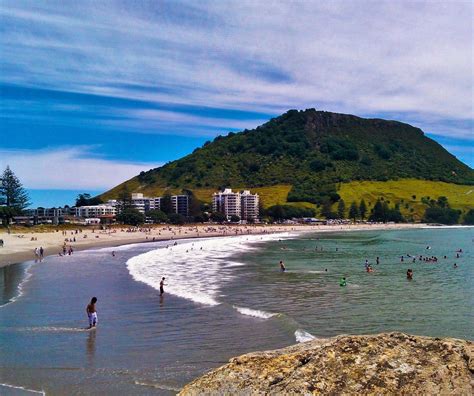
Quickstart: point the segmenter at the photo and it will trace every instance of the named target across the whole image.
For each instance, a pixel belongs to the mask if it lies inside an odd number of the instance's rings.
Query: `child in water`
[[[93,297],[90,302],[87,306],[86,311],[88,316],[89,322],[89,328],[96,327],[98,319],[95,305],[97,301],[97,297]]]

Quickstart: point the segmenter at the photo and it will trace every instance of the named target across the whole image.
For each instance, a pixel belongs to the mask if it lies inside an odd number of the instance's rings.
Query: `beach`
[[[282,225],[198,225],[178,226],[158,225],[142,227],[115,226],[101,231],[99,226],[91,227],[77,226],[77,232],[73,229],[60,229],[47,232],[35,232],[35,228],[8,234],[5,230],[0,231],[0,237],[4,242],[4,246],[0,248],[0,267],[29,260],[35,259],[34,249],[42,247],[45,252],[44,256],[57,255],[63,251],[63,246],[72,247],[73,251],[78,251],[100,247],[111,247],[137,243],[144,243],[157,241],[207,237],[216,237],[238,235],[251,235],[293,231],[300,232],[320,232],[343,231],[376,230],[424,228],[425,224],[406,224],[365,224],[343,225],[302,225],[298,224]]]
[[[189,239],[173,236],[173,243],[162,241],[143,243],[147,235],[140,235],[139,242],[110,247],[97,246],[62,257],[54,254],[35,264],[33,259],[1,268],[0,339],[7,341],[0,343],[0,393],[11,394],[8,387],[22,387],[32,391],[58,395],[75,394],[176,394],[185,384],[209,370],[220,366],[234,356],[252,351],[280,348],[299,342],[343,334],[371,334],[389,331],[399,331],[428,336],[472,339],[472,299],[474,283],[472,240],[473,228],[417,227],[380,226],[343,229],[339,226],[303,227],[290,226],[288,231],[250,235],[219,236]],[[98,328],[89,332],[85,307],[92,296],[97,296]],[[440,257],[438,263],[419,260],[419,255]],[[368,274],[363,266],[366,259],[374,266],[375,272]],[[166,277],[164,296],[160,296],[159,284],[162,277]],[[284,274],[279,271],[278,260],[284,260],[287,270]],[[406,280],[407,267],[414,270],[414,280]],[[347,287],[339,287],[339,278],[347,277]],[[179,236],[179,227],[172,228]],[[459,248],[464,251],[456,257]]]

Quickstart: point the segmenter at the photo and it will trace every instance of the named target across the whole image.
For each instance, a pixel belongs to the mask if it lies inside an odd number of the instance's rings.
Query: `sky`
[[[256,1],[158,1],[44,1],[0,0],[0,169],[9,165],[30,192],[33,207],[72,204],[78,192],[100,193],[137,174],[183,156],[217,135],[255,127],[288,110],[309,108],[403,121],[418,127],[468,165],[474,167],[473,25],[474,3],[470,1]]]

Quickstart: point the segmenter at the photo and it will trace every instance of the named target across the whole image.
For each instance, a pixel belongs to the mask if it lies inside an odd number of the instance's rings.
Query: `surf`
[[[257,243],[293,237],[288,233],[281,234],[232,236],[202,239],[184,240],[176,241],[177,245],[170,245],[141,254],[131,258],[126,263],[128,271],[134,280],[144,283],[158,291],[161,279],[165,276],[165,292],[178,297],[186,299],[195,303],[211,306],[215,306],[222,303],[218,298],[221,294],[221,290],[225,283],[235,278],[234,267],[242,266],[242,263],[233,261],[231,258],[234,254],[252,250]]]

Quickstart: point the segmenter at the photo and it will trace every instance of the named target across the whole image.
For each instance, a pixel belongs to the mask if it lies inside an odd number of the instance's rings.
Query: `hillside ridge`
[[[256,188],[283,185],[290,185],[287,197],[287,202],[307,202],[318,205],[329,200],[336,202],[339,198],[336,185],[364,180],[383,181],[402,179],[431,180],[457,184],[474,185],[474,171],[451,154],[439,144],[425,135],[422,130],[402,122],[377,118],[366,119],[353,115],[308,109],[304,110],[291,110],[253,129],[217,137],[183,158],[168,163],[161,167],[144,172],[103,194],[102,198],[115,198],[125,184],[130,191],[145,192],[155,190],[216,190],[223,187]]]

